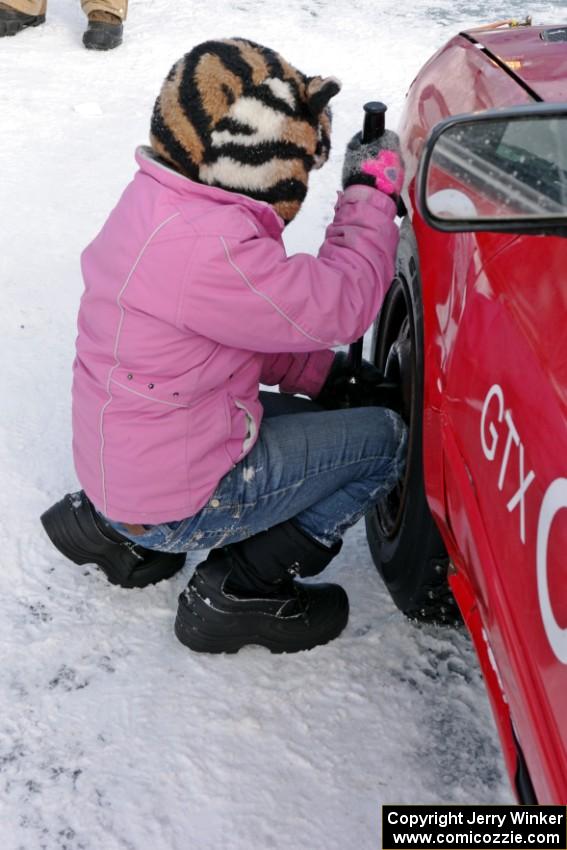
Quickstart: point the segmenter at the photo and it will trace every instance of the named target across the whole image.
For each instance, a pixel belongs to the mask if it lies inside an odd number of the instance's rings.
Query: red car
[[[408,213],[403,222],[396,277],[374,330],[372,358],[391,378],[401,380],[410,434],[409,460],[404,479],[367,519],[367,533],[374,560],[397,606],[410,617],[450,623],[462,618],[470,631],[487,685],[511,778],[520,803],[567,804],[567,387],[567,26],[526,26],[485,28],[459,33],[425,64],[408,91],[400,132],[407,176],[404,200]]]

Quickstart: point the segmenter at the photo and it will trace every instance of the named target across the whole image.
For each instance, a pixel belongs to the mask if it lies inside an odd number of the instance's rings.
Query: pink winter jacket
[[[258,384],[279,385],[282,391],[317,396],[334,358],[328,348],[355,340],[370,326],[380,307],[393,274],[398,234],[393,201],[373,188],[354,185],[341,194],[317,258],[302,253],[287,258],[281,238],[283,223],[271,206],[231,192],[193,182],[153,158],[150,148],[140,148],[135,155],[140,168],[101,230],[81,256],[85,288],[80,305],[73,387],[73,450],[78,479],[96,508],[112,519],[135,524],[155,524],[192,516],[207,502],[222,477],[247,454],[256,441],[262,417]]]

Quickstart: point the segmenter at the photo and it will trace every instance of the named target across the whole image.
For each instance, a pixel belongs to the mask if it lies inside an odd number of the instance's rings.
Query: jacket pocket
[[[252,406],[229,394],[228,396],[230,424],[230,436],[227,442],[227,450],[233,464],[237,464],[250,450],[257,438],[258,432],[257,420],[254,415]]]
[[[243,402],[235,398],[233,400],[236,407],[244,413],[246,424],[246,434],[242,444],[242,455],[244,456],[255,442],[258,430],[258,427],[250,410]]]

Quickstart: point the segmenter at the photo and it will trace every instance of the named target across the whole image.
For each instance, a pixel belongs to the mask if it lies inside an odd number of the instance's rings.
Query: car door
[[[517,236],[475,273],[469,274],[463,311],[449,365],[443,405],[445,439],[452,451],[446,482],[452,530],[464,558],[512,716],[540,802],[558,800],[566,788],[567,732],[567,571],[564,556],[567,546],[567,351],[564,322],[567,311],[567,241],[558,237]],[[468,510],[455,470],[460,463],[466,472],[475,505]],[[489,573],[479,542],[486,541],[491,554]]]

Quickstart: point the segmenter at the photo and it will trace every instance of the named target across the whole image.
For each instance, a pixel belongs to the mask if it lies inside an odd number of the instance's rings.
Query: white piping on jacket
[[[120,300],[125,291],[130,280],[148,246],[156,234],[166,225],[175,218],[180,216],[179,211],[170,216],[156,227],[144,244],[127,276],[125,281],[116,298],[116,302],[120,312],[120,317],[116,333],[113,352],[115,362],[109,371],[106,389],[108,394],[108,398],[101,410],[99,421],[99,433],[101,442],[100,447],[100,460],[103,503],[103,509],[106,514],[107,508],[107,502],[106,483],[103,457],[105,440],[104,441],[103,421],[105,412],[113,398],[111,390],[111,383],[113,379],[113,372],[121,365],[118,356],[118,348],[125,312]]]
[[[228,247],[223,236],[219,237],[224,249],[228,262],[232,267],[241,277],[250,289],[254,293],[262,298],[270,304],[278,313],[304,336],[327,347],[341,344],[338,342],[329,342],[312,335],[305,331],[275,303],[272,300],[269,296],[255,288],[246,275],[233,260]]]

